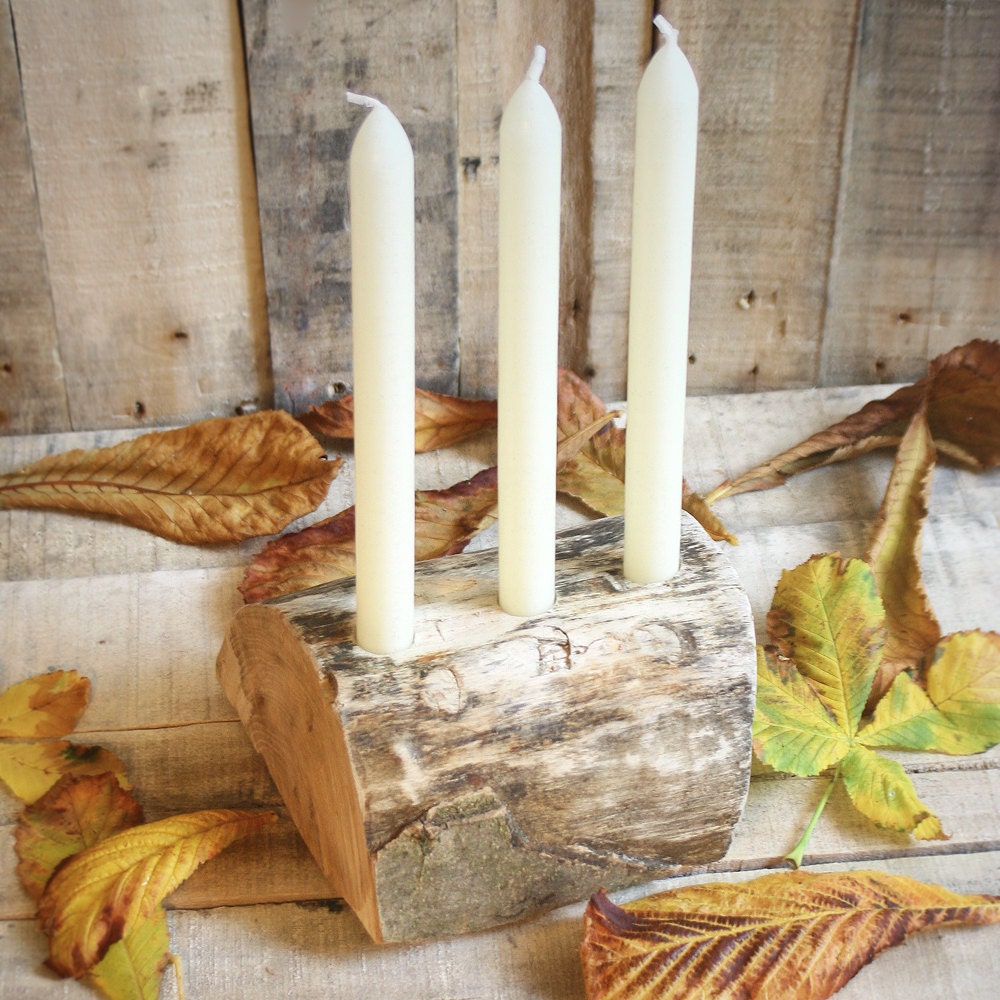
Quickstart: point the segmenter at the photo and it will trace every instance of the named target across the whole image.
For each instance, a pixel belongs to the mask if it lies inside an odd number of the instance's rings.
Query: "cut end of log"
[[[484,929],[588,897],[600,887],[618,890],[724,855],[744,803],[748,784],[755,673],[754,631],[749,604],[731,568],[696,521],[684,515],[681,572],[666,585],[634,586],[621,577],[622,521],[612,517],[560,534],[557,544],[557,606],[532,619],[512,618],[496,607],[496,552],[463,554],[417,565],[417,636],[406,653],[379,657],[353,645],[353,580],[341,581],[237,612],[217,661],[219,677],[318,863],[376,941],[411,941]]]

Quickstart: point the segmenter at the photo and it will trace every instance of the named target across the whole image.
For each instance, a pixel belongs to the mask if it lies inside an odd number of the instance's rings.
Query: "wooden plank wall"
[[[343,390],[351,380],[347,156],[362,113],[342,100],[345,89],[369,91],[392,105],[412,137],[418,162],[418,381],[428,388],[489,396],[495,389],[496,203],[499,116],[538,41],[550,52],[543,78],[563,116],[565,154],[560,357],[610,399],[624,396],[633,105],[638,78],[655,46],[652,0],[371,0],[195,0],[181,5],[164,0],[0,0],[0,433],[159,424],[274,403],[295,410]],[[920,375],[929,357],[975,336],[996,337],[1000,287],[1000,5],[984,0],[767,0],[746,4],[660,0],[659,7],[677,26],[702,88],[689,374],[691,392],[715,392],[903,380]]]

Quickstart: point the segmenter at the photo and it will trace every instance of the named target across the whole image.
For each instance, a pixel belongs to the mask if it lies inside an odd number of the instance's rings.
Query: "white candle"
[[[557,431],[557,387],[560,247],[561,125],[554,105],[539,82],[546,51],[537,45],[526,77],[505,107],[500,128],[499,194],[498,493],[499,602],[503,611],[520,616],[538,615],[552,606],[555,598],[555,486]]]
[[[634,583],[653,583],[669,579],[679,569],[682,465],[698,113],[698,87],[690,65],[677,44],[677,33],[661,15],[654,21],[667,40],[646,68],[638,91],[635,146],[630,303],[628,342],[624,573]]]
[[[348,93],[348,99],[372,108],[354,140],[349,167],[352,281],[355,458],[357,643],[368,651],[385,654],[405,649],[412,643],[414,614],[414,487],[415,290],[414,163],[412,148],[399,121],[382,103]]]

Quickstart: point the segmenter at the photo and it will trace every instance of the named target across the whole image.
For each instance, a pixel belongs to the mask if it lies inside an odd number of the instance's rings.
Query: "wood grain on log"
[[[218,658],[219,680],[267,764],[308,846],[376,940],[416,940],[490,927],[581,898],[598,888],[642,883],[676,865],[706,863],[724,854],[746,798],[755,674],[754,635],[749,603],[731,568],[697,524],[685,516],[681,573],[667,584],[639,587],[620,577],[621,518],[606,519],[561,533],[557,549],[557,607],[534,619],[513,618],[497,609],[495,553],[481,551],[417,565],[417,625],[413,647],[395,658],[372,655],[354,646],[353,580],[341,581],[237,612]]]

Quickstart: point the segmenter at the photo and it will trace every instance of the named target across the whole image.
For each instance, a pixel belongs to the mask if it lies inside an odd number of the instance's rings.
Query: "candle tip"
[[[348,102],[354,104],[370,108],[382,106],[381,102],[372,97],[347,91],[345,95]]]
[[[658,14],[654,17],[653,22],[656,27],[667,40],[670,43],[677,43],[679,33],[677,29],[672,26],[662,14]]]
[[[544,47],[540,45],[535,45],[531,61],[526,74],[527,78],[536,83],[540,82],[540,78],[546,59],[546,51]]]

